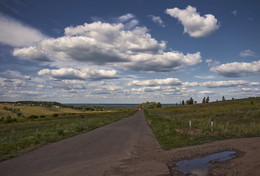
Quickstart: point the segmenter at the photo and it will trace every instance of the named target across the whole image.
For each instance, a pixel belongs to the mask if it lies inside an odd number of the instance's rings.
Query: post
[[[191,131],[192,127],[192,123],[190,119],[189,121],[189,128]]]
[[[211,120],[211,132],[213,132],[214,128],[214,122],[212,118]]]

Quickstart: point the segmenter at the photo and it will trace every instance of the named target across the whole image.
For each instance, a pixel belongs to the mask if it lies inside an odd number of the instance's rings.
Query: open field
[[[8,159],[18,155],[25,152],[32,150],[48,143],[53,142],[76,135],[83,132],[89,131],[96,128],[121,119],[127,117],[131,116],[135,111],[133,110],[129,111],[123,110],[105,111],[99,112],[83,112],[79,110],[72,109],[66,108],[44,107],[29,107],[6,105],[0,105],[0,110],[2,118],[0,122],[0,161]],[[19,109],[22,115],[18,117],[15,113],[4,109],[4,107],[15,109]],[[11,118],[6,118],[9,114]]]
[[[146,118],[150,126],[155,134],[163,149],[170,149],[176,147],[180,147],[201,144],[208,142],[222,139],[226,139],[246,137],[253,137],[260,136],[260,98],[247,98],[249,99],[232,100],[202,104],[179,106],[173,106],[154,109],[149,109],[145,111]],[[211,123],[212,119],[214,123],[213,127],[211,129]],[[191,130],[189,127],[189,121],[191,121]]]
[[[47,116],[52,115],[56,113],[57,114],[77,113],[82,113],[82,111],[80,110],[69,108],[61,108],[53,107],[35,106],[14,106],[11,104],[0,104],[0,117],[7,116],[9,116],[8,115],[12,117],[17,118],[17,114],[12,112],[12,111],[5,110],[5,106],[8,110],[8,108],[19,110],[21,112],[21,116],[26,117],[30,116],[31,115],[40,115]]]

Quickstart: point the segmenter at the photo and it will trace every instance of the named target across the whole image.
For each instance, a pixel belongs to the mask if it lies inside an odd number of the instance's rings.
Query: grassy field
[[[155,134],[161,145],[165,149],[169,149],[177,147],[200,144],[216,140],[235,138],[260,136],[260,98],[247,98],[249,99],[232,100],[202,104],[179,106],[172,106],[154,109],[149,109],[145,110],[146,119]],[[213,128],[211,128],[211,123],[212,119],[214,123]],[[190,130],[189,121],[191,121],[191,128]]]
[[[43,107],[28,107],[16,106],[8,105],[1,105],[0,108],[1,115],[0,126],[0,161],[2,161],[16,156],[22,153],[38,148],[43,145],[76,135],[99,127],[107,124],[121,119],[132,115],[136,112],[133,110],[120,110],[96,112],[83,112],[78,110],[65,108]],[[18,116],[17,115],[18,108],[22,115]],[[5,117],[10,116],[10,119]]]
[[[59,114],[78,113],[82,113],[82,111],[80,110],[68,108],[47,107],[41,106],[14,106],[11,104],[0,104],[0,117],[9,116],[13,117],[14,118],[18,118],[19,120],[19,116],[17,116],[17,114],[9,110],[9,111],[4,109],[15,109],[20,111],[21,113],[21,118],[30,116],[31,115],[38,115],[49,116],[55,114]]]

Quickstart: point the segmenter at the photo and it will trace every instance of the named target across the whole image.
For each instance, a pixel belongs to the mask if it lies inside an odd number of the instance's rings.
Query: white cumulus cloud
[[[201,62],[201,57],[200,52],[192,54],[186,54],[176,51],[166,52],[166,41],[158,41],[149,34],[147,28],[137,26],[132,29],[128,29],[125,23],[109,23],[97,21],[99,22],[87,23],[78,26],[65,28],[65,36],[57,38],[52,38],[46,39],[32,46],[21,48],[17,48],[13,51],[13,55],[19,57],[31,60],[44,61],[52,61],[52,64],[58,67],[63,62],[86,62],[98,65],[102,65],[109,64],[126,70],[162,72],[179,70],[179,69],[194,65]]]
[[[0,43],[6,44],[15,47],[19,47],[28,46],[36,42],[38,42],[42,40],[47,38],[46,36],[36,29],[33,28],[20,22],[17,20],[10,17],[4,15],[0,13],[0,39]]]
[[[198,38],[199,37],[204,37],[210,34],[219,28],[218,20],[216,19],[214,15],[210,14],[207,14],[203,16],[199,16],[201,15],[197,12],[197,9],[191,6],[187,6],[187,8],[185,9],[174,8],[168,9],[167,8],[166,13],[175,18],[176,18],[183,24],[184,28],[184,33],[188,33],[190,35],[189,36]]]
[[[72,68],[62,68],[58,69],[52,69],[54,70],[48,69],[39,70],[38,75],[50,76],[51,78],[60,79],[79,80],[94,80],[109,79],[113,79],[118,78],[117,73],[115,70],[105,70],[89,69],[85,69],[79,70]]]
[[[253,75],[259,75],[260,73],[260,59],[259,61],[255,61],[250,63],[248,62],[236,62],[224,64],[214,67],[213,66],[210,70],[222,76],[227,77],[239,77]]]

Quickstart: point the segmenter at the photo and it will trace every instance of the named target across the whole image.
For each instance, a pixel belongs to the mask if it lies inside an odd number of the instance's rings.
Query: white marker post
[[[189,121],[189,128],[191,131],[192,127],[192,123],[190,119]]]
[[[211,120],[211,132],[213,132],[214,124],[214,122],[212,118]]]

